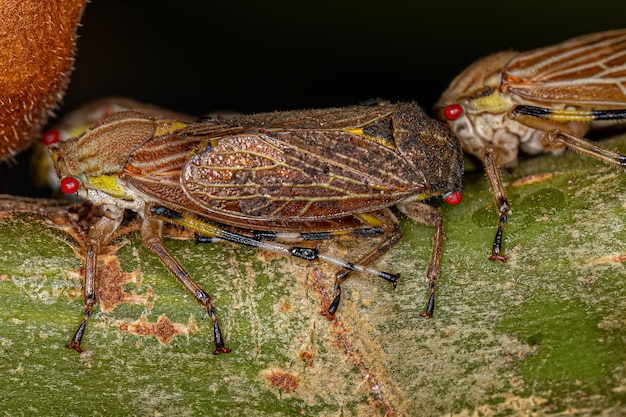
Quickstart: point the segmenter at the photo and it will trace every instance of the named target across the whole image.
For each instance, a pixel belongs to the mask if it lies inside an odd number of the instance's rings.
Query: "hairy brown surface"
[[[2,87],[0,94],[0,160],[12,156],[29,145],[42,128],[54,107],[63,96],[69,81],[69,76],[73,66],[77,28],[85,4],[85,0],[5,0],[0,3],[0,80]]]

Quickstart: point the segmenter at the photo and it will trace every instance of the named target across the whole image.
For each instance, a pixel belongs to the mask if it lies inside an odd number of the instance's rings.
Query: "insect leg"
[[[348,271],[361,271],[382,278],[395,284],[399,276],[398,275],[372,269],[361,263],[356,263],[350,262],[321,253],[315,249],[286,245],[274,242],[265,242],[252,237],[230,231],[220,226],[208,223],[177,212],[174,210],[161,206],[153,206],[148,209],[150,217],[167,222],[180,225],[188,229],[199,233],[207,238],[207,241],[222,240],[254,247],[271,252],[288,256],[293,256],[311,261],[320,260],[343,268]]]
[[[363,265],[367,265],[386,253],[389,249],[399,241],[402,235],[399,223],[397,219],[390,210],[385,210],[375,213],[365,213],[354,215],[369,226],[366,228],[356,228],[350,233],[354,236],[361,237],[361,233],[367,230],[377,230],[379,235],[383,233],[387,235],[385,239],[376,246],[358,258],[356,262]],[[335,281],[333,288],[335,296],[328,309],[327,314],[331,315],[335,314],[339,306],[341,297],[341,285],[349,276],[354,271],[347,268],[336,274]],[[388,274],[390,277],[383,277],[393,284],[395,290],[399,278],[399,274]]]
[[[142,238],[147,248],[158,257],[161,261],[179,281],[196,299],[201,304],[205,307],[212,322],[215,348],[212,354],[229,353],[230,349],[225,346],[222,334],[214,305],[211,296],[196,284],[185,270],[163,245],[161,237],[161,229],[162,223],[154,219],[146,218],[142,226]]]
[[[86,251],[85,264],[84,295],[85,311],[82,321],[71,340],[65,347],[81,352],[83,351],[80,345],[89,319],[93,315],[93,310],[96,300],[95,281],[97,270],[97,258],[102,246],[109,242],[111,238],[120,225],[123,218],[124,209],[114,206],[103,206],[104,215],[89,231]]]
[[[426,204],[403,202],[396,206],[410,218],[415,221],[435,228],[435,232],[432,240],[432,251],[426,276],[427,276],[429,292],[429,298],[426,310],[419,315],[425,317],[432,317],[435,306],[435,283],[440,273],[440,267],[443,249],[443,242],[445,238],[444,231],[443,216],[433,207]]]
[[[612,165],[622,168],[626,168],[626,156],[617,153],[603,148],[590,141],[578,137],[557,129],[549,131],[546,136],[546,140],[550,144],[564,145],[571,149],[580,153],[585,154]]]
[[[492,192],[494,196],[499,218],[498,225],[492,248],[492,253],[489,259],[492,261],[498,260],[505,263],[507,259],[502,253],[502,240],[504,227],[507,222],[510,211],[510,206],[502,182],[500,169],[497,163],[498,155],[496,150],[489,147],[483,150],[483,163],[488,181],[489,181]]]
[[[277,232],[255,231],[253,237],[258,240],[263,240],[287,242],[317,241],[337,239],[339,238],[372,237],[385,233],[385,228],[378,226],[369,226],[360,228],[350,228],[318,232]]]
[[[382,218],[375,214],[367,213],[354,215],[364,223],[366,227],[351,227],[342,229],[319,232],[273,232],[259,231],[254,233],[254,239],[289,242],[300,241],[315,241],[352,238],[369,238],[387,234],[386,239],[352,263],[366,266],[385,253],[400,239],[401,235],[399,224],[391,212],[386,209],[387,218],[392,218],[387,225]],[[333,290],[335,296],[325,314],[333,315],[337,311],[341,296],[341,285],[355,269],[344,267],[342,271],[336,274]],[[382,277],[392,283],[395,290],[397,284],[398,274],[385,273]],[[389,224],[394,224],[390,229]]]
[[[534,106],[520,105],[516,105],[510,111],[510,117],[522,123],[531,125],[531,119],[541,119],[561,123],[569,123],[573,122],[582,123],[590,123],[596,121],[626,121],[626,109],[611,109],[597,110],[575,109],[554,109]]]

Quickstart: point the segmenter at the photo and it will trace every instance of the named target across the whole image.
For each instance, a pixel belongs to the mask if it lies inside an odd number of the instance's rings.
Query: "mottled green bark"
[[[623,262],[626,255],[626,199],[621,191],[626,187],[625,173],[567,151],[560,157],[546,156],[525,161],[505,179],[513,211],[504,234],[508,264],[487,261],[497,219],[486,181],[480,171],[468,174],[462,205],[444,208],[447,237],[434,319],[419,318],[426,300],[425,272],[433,230],[403,219],[404,239],[375,267],[403,274],[395,291],[386,283],[360,274],[345,282],[343,300],[335,322],[320,315],[324,287],[328,290],[333,282],[301,261],[271,256],[252,249],[221,244],[197,245],[190,241],[166,240],[166,244],[215,300],[231,354],[212,356],[210,325],[202,310],[142,245],[136,232],[124,235],[115,241],[123,275],[117,268],[116,257],[105,257],[109,283],[115,283],[103,294],[105,312],[100,303],[85,335],[83,355],[64,348],[82,315],[79,243],[39,214],[6,215],[0,223],[0,371],[3,376],[0,415],[204,415],[293,416],[460,415],[623,414],[626,397],[626,273]],[[626,137],[607,143],[626,152]]]

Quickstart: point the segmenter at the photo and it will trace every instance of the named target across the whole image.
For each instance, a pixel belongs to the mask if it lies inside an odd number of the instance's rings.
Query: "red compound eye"
[[[60,187],[62,192],[66,194],[73,194],[77,192],[80,187],[80,183],[79,180],[73,177],[64,177],[61,181]]]
[[[463,108],[461,105],[457,104],[452,104],[447,106],[444,110],[444,116],[447,120],[451,121],[455,120],[460,117],[463,113]]]
[[[453,205],[457,205],[461,202],[462,198],[462,196],[460,192],[451,192],[444,195],[444,199],[448,204]]]
[[[60,138],[60,135],[58,130],[56,130],[52,129],[47,131],[43,134],[41,138],[41,142],[46,146],[49,146],[59,142]]]

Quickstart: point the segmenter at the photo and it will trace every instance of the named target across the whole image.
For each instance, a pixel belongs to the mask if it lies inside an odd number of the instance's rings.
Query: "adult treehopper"
[[[434,227],[433,246],[427,273],[430,298],[423,316],[432,316],[435,302],[435,282],[439,274],[444,236],[443,218],[435,208],[422,202],[428,198],[442,197],[451,205],[460,202],[463,167],[462,152],[458,141],[444,125],[427,117],[416,103],[378,105],[269,113],[244,116],[207,118],[197,124],[155,117],[138,111],[119,112],[106,117],[80,136],[51,145],[50,150],[64,193],[74,193],[102,207],[103,217],[90,229],[85,266],[85,312],[83,320],[68,347],[81,351],[81,340],[95,304],[94,286],[99,248],[108,242],[121,223],[125,209],[133,210],[143,217],[142,238],[148,249],[155,254],[206,309],[213,325],[215,354],[228,352],[211,297],[197,285],[161,242],[161,228],[164,222],[183,226],[198,233],[202,240],[223,240],[309,260],[328,262],[341,267],[334,284],[335,296],[326,312],[333,315],[339,306],[342,282],[352,271],[364,271],[396,284],[398,275],[366,267],[401,238],[399,224],[390,207],[395,206],[413,220]],[[307,247],[294,246],[294,242],[340,238],[364,238],[383,235],[381,242],[351,263]]]

